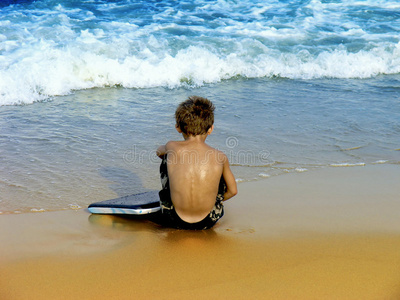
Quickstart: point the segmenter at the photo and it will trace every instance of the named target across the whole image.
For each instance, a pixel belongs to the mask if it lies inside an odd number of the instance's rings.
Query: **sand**
[[[398,184],[400,169],[399,165],[368,165],[361,167],[324,168],[319,170],[278,176],[258,181],[239,184],[239,194],[225,204],[226,214],[213,230],[195,232],[161,228],[149,221],[109,216],[91,215],[85,210],[21,214],[0,216],[0,300],[27,299],[400,299],[400,192]]]

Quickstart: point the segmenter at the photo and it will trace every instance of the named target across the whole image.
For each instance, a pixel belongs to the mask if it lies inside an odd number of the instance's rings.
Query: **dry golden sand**
[[[239,184],[239,196],[226,203],[226,214],[213,230],[196,232],[164,229],[146,221],[109,216],[90,215],[85,210],[0,216],[0,300],[30,299],[400,299],[400,193],[398,185],[400,170],[399,165],[374,165],[354,168],[331,168],[270,178],[262,181]]]

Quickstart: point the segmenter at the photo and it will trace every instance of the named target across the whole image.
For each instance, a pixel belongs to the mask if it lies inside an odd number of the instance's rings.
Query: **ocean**
[[[9,1],[0,2],[0,214],[51,211],[82,208],[93,202],[159,188],[157,147],[169,141],[182,139],[174,129],[174,112],[177,105],[191,95],[207,97],[216,104],[215,130],[206,142],[227,154],[238,182],[265,179],[290,173],[310,172],[318,168],[341,167],[360,167],[370,164],[400,164],[400,2],[387,0],[347,1],[245,1],[189,1],[67,0]]]

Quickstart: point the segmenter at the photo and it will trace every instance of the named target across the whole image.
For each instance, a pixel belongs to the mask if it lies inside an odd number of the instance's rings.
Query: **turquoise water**
[[[181,139],[174,127],[173,115],[176,105],[191,95],[207,96],[217,106],[215,130],[207,142],[228,154],[238,181],[254,180],[296,172],[303,172],[325,167],[361,167],[367,164],[400,164],[400,59],[399,28],[400,4],[388,1],[182,1],[54,1],[3,1],[0,10],[0,212],[7,213],[72,209],[86,206],[92,202],[151,189],[159,189],[157,146],[171,139]]]
[[[400,4],[396,1],[318,1],[314,0],[302,1],[202,1],[158,1],[102,0],[72,1],[42,0],[38,1],[1,1],[0,11],[0,105],[27,103],[67,94],[74,90],[97,87],[118,86],[129,88],[200,86],[238,77],[253,78],[274,77],[297,79],[337,78],[369,78],[383,74],[398,74],[400,70]]]

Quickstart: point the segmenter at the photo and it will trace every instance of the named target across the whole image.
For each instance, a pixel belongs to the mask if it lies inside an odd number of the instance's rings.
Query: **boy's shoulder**
[[[166,142],[165,146],[167,150],[172,150],[178,148],[182,148],[187,146],[187,142],[185,141],[171,141],[173,140]],[[217,149],[212,147],[206,143],[202,143],[200,147],[204,147],[211,151],[222,154],[224,154],[223,152]]]
[[[174,150],[178,148],[182,147],[182,141],[168,141],[165,145],[165,147],[167,151],[170,150]]]
[[[173,152],[177,151],[181,149],[185,149],[186,146],[185,141],[168,141],[165,145],[165,149],[167,153],[169,152]],[[223,162],[227,160],[227,157],[225,153],[205,143],[201,146],[206,147],[207,154],[208,153],[212,153],[217,156],[219,160]]]

